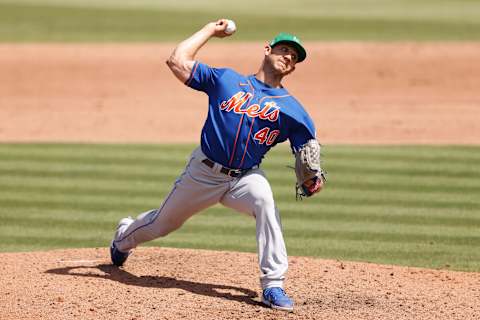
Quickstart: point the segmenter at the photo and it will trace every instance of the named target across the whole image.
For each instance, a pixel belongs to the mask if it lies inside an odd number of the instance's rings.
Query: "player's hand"
[[[311,195],[315,193],[317,193],[321,191],[324,185],[324,182],[322,178],[316,177],[315,178],[305,181],[303,185],[306,190],[308,190],[308,193]]]
[[[225,31],[227,27],[228,21],[227,23],[227,19],[219,19],[218,21],[209,23],[207,26],[211,29],[212,35],[212,36],[220,38],[223,38],[231,35],[232,34],[227,34]]]

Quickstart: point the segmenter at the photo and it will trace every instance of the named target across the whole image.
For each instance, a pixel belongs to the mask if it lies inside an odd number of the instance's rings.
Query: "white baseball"
[[[227,20],[227,26],[224,32],[227,34],[231,35],[232,34],[236,31],[236,25],[234,21],[232,20]]]

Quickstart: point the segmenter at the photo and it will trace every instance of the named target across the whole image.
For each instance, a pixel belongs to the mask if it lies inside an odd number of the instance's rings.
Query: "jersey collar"
[[[286,94],[288,93],[286,89],[282,86],[281,88],[274,88],[256,78],[254,74],[250,75],[248,78],[256,90],[267,91],[269,94],[274,95],[279,95]]]

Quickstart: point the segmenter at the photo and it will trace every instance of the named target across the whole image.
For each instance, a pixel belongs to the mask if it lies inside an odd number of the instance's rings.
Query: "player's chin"
[[[276,68],[277,74],[282,75],[280,76],[285,76],[289,74],[293,71],[293,68],[292,68],[288,66],[278,66],[280,67]]]

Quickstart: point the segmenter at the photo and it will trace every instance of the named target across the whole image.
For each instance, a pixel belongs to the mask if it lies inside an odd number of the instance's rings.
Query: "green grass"
[[[9,42],[50,41],[86,42],[143,41],[178,41],[188,36],[205,24],[220,17],[228,17],[234,19],[239,27],[239,32],[230,40],[267,40],[280,31],[289,31],[299,34],[304,40],[361,40],[384,41],[407,40],[480,40],[480,2],[468,0],[362,0],[322,1],[302,0],[293,2],[284,0],[278,1],[258,1],[248,0],[240,2],[233,2],[226,5],[224,1],[155,1],[151,0],[135,1],[116,1],[108,0],[94,1],[22,0],[10,1],[0,0],[0,41]]]
[[[280,146],[270,152],[263,166],[271,182],[282,219],[289,254],[330,258],[471,271],[480,271],[480,160],[480,146],[325,146],[324,158],[329,180],[327,187],[319,196],[296,203],[293,188],[294,172],[285,168],[293,159],[287,147]],[[193,146],[144,145],[32,144],[0,144],[0,251],[26,251],[58,248],[106,246],[110,242],[117,220],[128,215],[135,215],[159,205],[183,167]],[[179,231],[145,245],[151,245],[256,252],[254,219],[217,205],[193,217]]]

